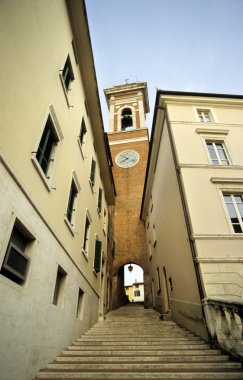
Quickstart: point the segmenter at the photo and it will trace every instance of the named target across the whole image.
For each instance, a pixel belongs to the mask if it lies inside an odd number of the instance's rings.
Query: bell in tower
[[[118,132],[133,129],[139,129],[146,128],[146,115],[149,111],[148,95],[147,88],[147,83],[137,82],[136,83],[114,86],[105,90],[105,94],[110,114],[109,128],[109,132]]]

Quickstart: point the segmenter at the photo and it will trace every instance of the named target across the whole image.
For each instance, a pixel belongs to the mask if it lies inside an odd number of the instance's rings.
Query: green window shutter
[[[98,199],[98,208],[99,212],[101,212],[102,204],[102,190],[103,189],[99,188]]]
[[[115,242],[113,239],[112,244],[112,256],[114,259],[115,253]]]
[[[95,251],[94,268],[95,272],[98,273],[100,272],[101,256],[102,242],[98,240],[96,240],[95,247]]]
[[[107,237],[109,243],[110,239],[110,224],[108,223]]]
[[[87,132],[86,126],[85,123],[84,118],[82,118],[82,121],[81,125],[79,138],[81,145],[84,143],[84,137]]]
[[[91,168],[90,178],[92,185],[94,185],[95,179],[96,162],[96,161],[92,159]]]

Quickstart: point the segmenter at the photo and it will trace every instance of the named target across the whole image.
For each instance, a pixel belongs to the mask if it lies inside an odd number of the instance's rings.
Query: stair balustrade
[[[202,302],[204,309],[208,328],[209,332],[213,345],[217,346],[243,362],[243,302],[212,298],[211,297],[203,300]]]

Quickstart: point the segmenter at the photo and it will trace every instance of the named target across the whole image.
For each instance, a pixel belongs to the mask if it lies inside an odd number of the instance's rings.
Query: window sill
[[[67,104],[69,108],[74,106],[70,104],[70,101],[68,92],[72,91],[71,90],[71,88],[67,91],[63,80],[62,73],[59,73],[59,75],[61,82],[65,97]],[[72,85],[71,87],[73,87]]]
[[[89,182],[92,193],[94,194],[94,184],[91,180],[90,178],[89,181]]]
[[[67,218],[65,215],[64,220],[69,230],[74,237],[74,227]]]
[[[98,273],[100,272],[97,273],[93,268],[93,273],[96,278],[98,277]]]
[[[85,251],[83,250],[85,249],[82,249],[82,253],[88,263],[88,253]]]
[[[46,177],[35,156],[34,155],[31,159],[33,164],[39,175],[44,184],[49,192],[51,191],[51,189],[50,178]]]
[[[85,158],[84,151],[83,147],[84,143],[82,145],[81,143],[79,139],[80,138],[77,139],[81,154],[83,161]]]

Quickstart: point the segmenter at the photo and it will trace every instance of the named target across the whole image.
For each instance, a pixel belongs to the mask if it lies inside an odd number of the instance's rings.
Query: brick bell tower
[[[140,212],[149,146],[148,131],[146,127],[146,114],[149,110],[147,83],[134,83],[116,86],[104,90],[110,114],[109,131],[108,136],[113,163],[113,174],[117,193],[116,200],[114,218],[114,229],[115,253],[113,269],[112,290],[112,307],[115,308],[121,306],[126,302],[126,298],[124,290],[124,265],[134,263],[140,266],[144,272],[145,307],[150,305],[149,269],[144,226],[140,219]]]

